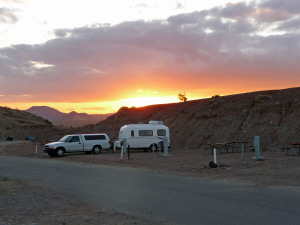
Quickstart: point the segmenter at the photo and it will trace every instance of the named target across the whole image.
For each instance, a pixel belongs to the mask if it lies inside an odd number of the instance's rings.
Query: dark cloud
[[[183,4],[179,2],[177,2],[176,5],[175,9],[181,9],[185,8]]]
[[[280,30],[282,30],[292,32],[297,32],[295,31],[299,32],[300,30],[300,17],[295,17],[297,18],[294,18],[290,20],[286,21],[279,25],[277,29]]]
[[[0,24],[3,23],[11,23],[13,24],[17,22],[18,20],[18,19],[14,13],[14,11],[10,9],[6,8],[0,8]]]
[[[215,16],[227,18],[238,19],[242,19],[242,20],[246,19],[253,13],[254,7],[254,3],[248,4],[242,2],[240,3],[229,3],[225,6],[227,7],[218,7],[213,9],[212,11]]]
[[[278,11],[286,11],[293,14],[297,14],[300,13],[300,1],[298,0],[264,0],[260,6],[261,7]]]
[[[270,22],[283,21],[291,18],[295,16],[300,13],[300,1],[296,0],[283,1],[281,0],[265,0],[257,7],[256,14],[256,19],[260,22]]]
[[[14,93],[20,95],[28,94],[27,99],[45,101],[87,101],[97,101],[121,98],[120,95],[128,93],[133,86],[145,89],[170,89],[179,90],[183,88],[187,89],[215,88],[221,86],[228,89],[253,83],[259,82],[259,86],[284,83],[293,84],[299,82],[300,38],[299,32],[286,32],[297,26],[300,20],[290,19],[273,23],[266,19],[260,25],[256,12],[262,8],[270,7],[265,1],[264,5],[258,6],[253,3],[247,4],[243,3],[231,4],[209,10],[173,16],[166,20],[125,22],[114,26],[98,25],[73,29],[55,30],[56,38],[43,44],[35,45],[18,45],[0,49],[0,95],[8,95]],[[265,29],[276,25],[284,34],[260,34]],[[274,4],[272,9],[277,9]]]

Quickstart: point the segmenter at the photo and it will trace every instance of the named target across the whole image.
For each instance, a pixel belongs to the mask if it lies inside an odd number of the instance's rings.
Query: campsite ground
[[[217,153],[217,161],[222,165],[218,168],[209,168],[208,163],[213,160],[213,156],[210,150],[198,149],[169,149],[169,156],[160,156],[158,152],[153,153],[140,151],[131,151],[129,160],[127,154],[123,155],[123,161],[119,149],[114,153],[111,151],[103,151],[100,155],[90,154],[69,154],[60,158],[50,158],[47,154],[43,153],[43,145],[36,145],[30,142],[25,141],[17,142],[4,142],[0,143],[0,155],[4,156],[17,156],[34,158],[42,160],[47,159],[65,161],[73,161],[83,163],[104,164],[152,169],[158,172],[171,173],[183,176],[187,176],[204,177],[212,179],[220,179],[232,182],[242,183],[252,186],[287,186],[299,189],[300,183],[300,158],[296,151],[292,152],[288,156],[278,148],[260,153],[264,160],[256,160],[252,158],[256,155],[249,150],[245,152],[243,158],[241,153]],[[0,224],[33,224],[42,224],[46,222],[52,224],[149,224],[145,221],[142,221],[124,214],[112,211],[104,208],[95,207],[87,203],[80,202],[67,196],[62,196],[57,193],[42,189],[26,181],[15,180],[9,177],[0,177],[0,214],[5,216],[0,217]]]

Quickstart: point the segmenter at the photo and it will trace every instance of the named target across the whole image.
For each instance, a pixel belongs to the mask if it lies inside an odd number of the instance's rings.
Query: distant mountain
[[[30,108],[24,111],[26,111],[36,115],[44,118],[45,119],[49,120],[51,122],[58,120],[64,116],[65,114],[53,108],[46,106],[34,106]]]
[[[31,113],[20,110],[13,109],[6,107],[0,107],[0,141],[4,140],[9,136],[13,136],[15,140],[25,140],[26,137],[33,137],[39,140],[58,139],[66,133],[65,129],[58,127],[53,126],[50,122],[39,116],[31,114]]]
[[[46,106],[34,106],[30,108],[26,110],[26,111],[44,118],[51,122],[55,125],[61,125],[71,127],[78,127],[83,126],[89,124],[94,124],[106,119],[108,117],[112,115],[113,115],[113,113],[107,114],[96,114],[78,113],[74,111],[67,113],[60,112],[60,111],[50,107]]]

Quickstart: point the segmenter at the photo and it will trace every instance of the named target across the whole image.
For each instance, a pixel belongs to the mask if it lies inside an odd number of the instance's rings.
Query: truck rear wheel
[[[94,146],[93,149],[93,153],[96,154],[100,154],[102,149],[102,147],[100,146]]]

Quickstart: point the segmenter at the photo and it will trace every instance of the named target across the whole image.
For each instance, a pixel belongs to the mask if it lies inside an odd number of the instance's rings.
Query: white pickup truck
[[[107,134],[102,133],[100,134],[77,134],[67,135],[62,138],[57,142],[54,142],[46,144],[44,148],[44,152],[49,154],[49,156],[54,157],[56,156],[61,157],[66,153],[82,152],[100,154],[102,149],[106,149],[106,150],[110,148],[110,140]]]

